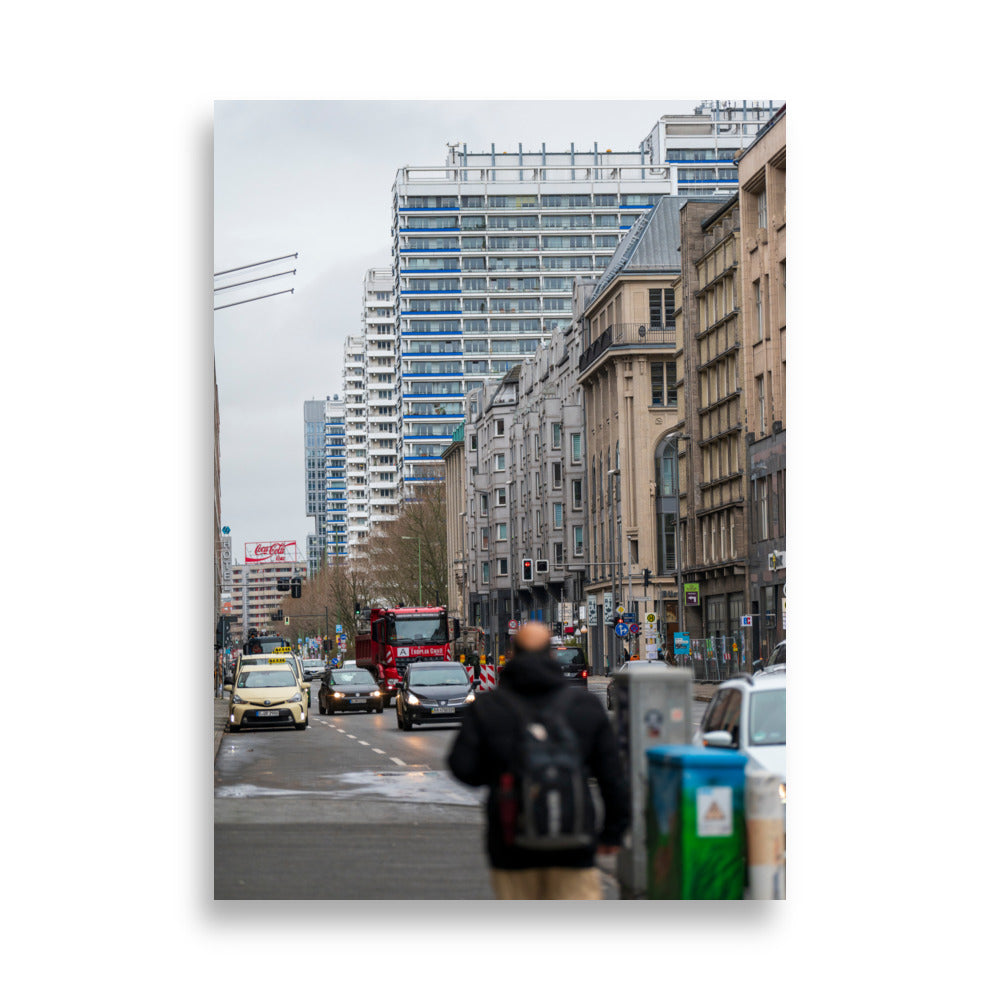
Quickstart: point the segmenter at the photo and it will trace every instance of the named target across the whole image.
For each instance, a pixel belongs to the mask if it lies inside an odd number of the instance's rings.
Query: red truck
[[[385,705],[391,705],[409,662],[419,661],[452,660],[452,638],[458,634],[458,620],[449,623],[446,607],[416,607],[374,608],[363,611],[358,633],[355,639],[355,656],[357,665],[371,672],[382,692]]]

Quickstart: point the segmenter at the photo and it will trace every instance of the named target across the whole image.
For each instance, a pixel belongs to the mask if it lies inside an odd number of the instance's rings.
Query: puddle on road
[[[346,787],[324,790],[286,789],[266,787],[249,784],[238,784],[218,787],[215,792],[216,798],[249,798],[275,796],[309,796],[330,799],[347,799],[373,796],[386,800],[452,805],[480,806],[486,793],[459,785],[447,772],[428,771],[379,771],[349,772],[336,775],[335,781]]]

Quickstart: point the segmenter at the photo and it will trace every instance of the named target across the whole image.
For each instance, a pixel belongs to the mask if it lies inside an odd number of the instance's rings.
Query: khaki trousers
[[[552,867],[518,870],[490,869],[492,887],[496,898],[502,900],[601,900],[603,896],[598,868],[565,868]]]

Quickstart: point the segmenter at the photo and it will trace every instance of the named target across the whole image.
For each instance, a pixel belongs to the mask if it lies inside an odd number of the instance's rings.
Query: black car
[[[311,681],[321,676],[327,671],[327,665],[323,659],[303,659],[302,663],[304,680]]]
[[[397,727],[404,730],[411,730],[413,725],[431,723],[449,723],[461,720],[468,706],[476,697],[463,664],[455,661],[419,662],[410,663],[403,682],[396,695]]]
[[[320,715],[333,714],[339,711],[362,711],[383,713],[384,709],[382,696],[368,671],[363,669],[344,670],[328,670],[323,676],[318,697]]]
[[[564,677],[572,684],[586,688],[589,671],[585,653],[582,648],[575,647],[555,646],[551,651],[553,656],[561,668]]]

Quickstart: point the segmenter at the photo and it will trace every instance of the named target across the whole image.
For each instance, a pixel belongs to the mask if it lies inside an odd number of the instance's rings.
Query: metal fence
[[[693,670],[695,681],[721,681],[741,673],[752,673],[752,666],[750,660],[751,652],[742,633],[734,636],[721,636],[690,640],[690,653],[676,656],[677,665],[689,667]]]

